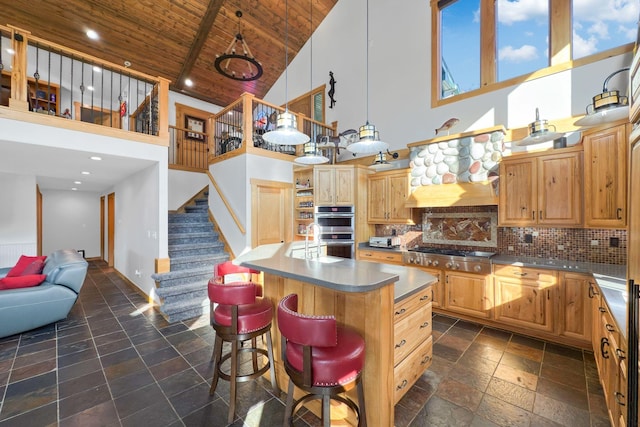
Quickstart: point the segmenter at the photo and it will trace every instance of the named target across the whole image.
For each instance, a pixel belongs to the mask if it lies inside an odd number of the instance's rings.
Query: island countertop
[[[344,292],[367,292],[394,283],[394,300],[398,301],[435,282],[436,277],[419,269],[407,268],[403,266],[369,262],[337,257],[323,256],[313,259],[307,259],[292,257],[293,252],[300,247],[299,242],[262,245],[236,258],[234,263],[268,273],[277,274],[281,276]]]

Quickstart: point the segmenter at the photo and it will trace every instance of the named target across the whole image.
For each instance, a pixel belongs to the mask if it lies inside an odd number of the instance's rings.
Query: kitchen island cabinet
[[[408,269],[401,266],[330,257],[322,257],[310,260],[290,258],[293,243],[261,246],[237,258],[234,262],[263,272],[264,296],[270,300],[275,311],[280,300],[288,294],[295,293],[299,294],[299,309],[302,313],[316,315],[334,315],[339,323],[348,325],[358,331],[365,339],[366,352],[363,376],[368,426],[386,426],[394,425],[394,404],[431,364],[430,301],[431,290],[430,285],[435,281],[434,277],[417,269]],[[288,380],[279,352],[274,354],[278,383],[285,393]],[[400,368],[396,369],[395,338],[404,339],[403,352],[397,356]],[[275,346],[279,346],[280,336],[276,318],[272,330]],[[406,386],[398,391],[396,375],[405,375],[400,385],[405,381]],[[416,324],[402,322],[408,316],[416,316],[420,322]],[[318,407],[311,404],[309,408],[318,414]],[[428,324],[421,328],[427,320],[425,314],[429,317]]]

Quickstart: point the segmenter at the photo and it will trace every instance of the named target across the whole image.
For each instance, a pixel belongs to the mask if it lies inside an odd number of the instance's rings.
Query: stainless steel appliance
[[[316,206],[314,214],[316,223],[319,227],[319,243],[327,245],[327,255],[348,258],[354,258],[355,240],[355,218],[353,206]]]
[[[391,248],[400,246],[400,238],[396,236],[373,236],[369,238],[369,246],[372,247],[387,248]]]
[[[490,259],[495,253],[491,252],[475,251],[467,251],[426,247],[416,247],[403,253],[403,262],[406,264],[412,264],[421,266],[437,268],[445,270],[456,270],[466,272],[481,274],[491,274],[491,266]]]

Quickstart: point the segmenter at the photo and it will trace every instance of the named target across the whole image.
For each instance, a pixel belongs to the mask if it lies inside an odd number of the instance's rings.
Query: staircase
[[[160,311],[167,320],[171,323],[193,318],[208,313],[209,307],[207,288],[208,281],[212,277],[214,265],[229,259],[228,255],[224,250],[224,244],[218,240],[218,235],[208,217],[208,198],[195,198],[194,204],[185,206],[185,213],[169,213],[168,224],[168,252],[170,260],[170,272],[165,273],[153,274],[152,278],[156,281],[156,293],[161,300]]]

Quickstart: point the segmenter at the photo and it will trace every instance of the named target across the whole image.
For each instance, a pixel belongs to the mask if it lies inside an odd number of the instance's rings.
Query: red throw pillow
[[[7,277],[0,279],[0,290],[11,289],[23,288],[27,287],[31,287],[39,285],[46,279],[46,275],[42,274],[36,274],[32,275],[25,275],[21,276]]]
[[[31,256],[21,255],[21,256],[15,266],[8,272],[6,277],[14,277],[21,276],[25,274],[37,274],[41,273],[44,266],[44,262],[47,256]],[[37,269],[39,268],[40,262],[34,266],[30,265],[37,261],[42,261],[42,267],[38,272]],[[26,269],[29,272],[25,272]]]

